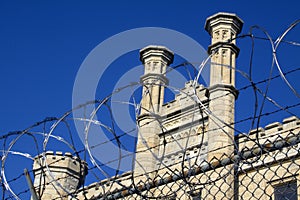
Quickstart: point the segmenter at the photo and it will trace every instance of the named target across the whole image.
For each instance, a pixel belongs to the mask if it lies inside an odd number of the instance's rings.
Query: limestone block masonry
[[[83,184],[85,176],[87,175],[87,164],[83,161],[69,153],[56,152],[56,154],[51,151],[47,151],[44,156],[40,155],[36,157],[33,164],[34,180],[34,186],[36,190],[37,195],[41,200],[56,199],[68,199],[68,196],[73,193]]]
[[[255,129],[246,134],[235,135],[234,128],[235,101],[238,97],[238,93],[235,87],[235,64],[239,51],[234,40],[242,29],[243,21],[235,14],[221,12],[209,17],[205,24],[205,29],[211,37],[212,42],[207,51],[211,55],[210,77],[210,86],[206,87],[191,80],[187,82],[171,102],[164,103],[164,91],[169,82],[166,76],[167,67],[173,62],[174,53],[166,47],[151,45],[144,48],[140,51],[140,59],[144,65],[144,74],[140,80],[143,87],[141,109],[137,120],[138,130],[138,137],[134,170],[89,185],[79,189],[82,184],[87,173],[87,164],[83,161],[69,153],[55,152],[48,152],[35,158],[33,168],[35,178],[34,185],[37,195],[41,200],[52,199],[75,199],[82,200],[91,199],[178,199],[182,200],[203,199],[209,200],[254,199],[276,199],[274,195],[276,186],[281,184],[293,182],[298,185],[297,191],[293,191],[299,200],[300,188],[300,159],[299,155],[300,141],[300,121],[298,117],[292,116],[280,122],[275,122],[266,126]],[[197,103],[193,97],[197,97]]]
[[[144,65],[145,69],[144,75],[142,76],[140,81],[143,86],[142,100],[141,105],[141,109],[140,114],[137,120],[138,126],[139,127],[138,134],[138,140],[136,150],[136,154],[135,171],[136,175],[143,174],[154,171],[156,166],[156,162],[158,154],[159,144],[159,134],[162,130],[161,131],[160,118],[160,114],[163,103],[164,97],[164,91],[165,87],[168,83],[168,79],[166,77],[166,72],[167,66],[173,62],[174,53],[165,47],[161,46],[155,46],[151,45],[151,46],[146,47],[140,51],[140,59]]]
[[[209,117],[208,140],[209,145],[208,150],[208,160],[215,158],[220,159],[225,153],[225,156],[231,156],[234,150],[233,146],[234,140],[234,107],[238,94],[235,88],[235,69],[236,57],[238,56],[239,50],[235,43],[235,39],[242,29],[243,22],[236,14],[224,13],[220,12],[210,17],[206,20],[205,29],[210,35],[212,39],[212,43],[208,49],[208,52],[211,56],[209,99],[210,99],[209,106],[211,113]]]

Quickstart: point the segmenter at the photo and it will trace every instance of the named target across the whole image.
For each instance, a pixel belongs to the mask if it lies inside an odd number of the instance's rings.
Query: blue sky
[[[83,1],[30,1],[0,1],[0,90],[2,94],[0,100],[1,119],[0,128],[0,134],[4,135],[10,131],[22,130],[47,117],[59,117],[72,108],[72,91],[77,72],[87,55],[101,42],[114,35],[127,30],[143,27],[161,27],[175,30],[185,34],[197,41],[205,48],[210,44],[210,37],[204,29],[204,24],[207,17],[218,12],[223,11],[236,13],[244,22],[243,33],[248,33],[251,25],[259,25],[265,28],[273,38],[277,38],[291,23],[299,18],[299,1],[219,1],[215,0],[202,2],[198,1]],[[122,59],[116,61],[104,78],[105,81],[112,80],[107,85],[100,83],[98,87],[97,95],[111,92],[112,86],[121,75],[134,66],[140,65],[137,51],[130,53]],[[270,45],[264,41],[257,41],[253,64],[254,81],[262,80],[268,77],[271,61]],[[272,97],[285,107],[300,102],[280,78],[273,82],[270,91]],[[299,67],[298,56],[299,48],[283,45],[279,55],[280,61],[284,67],[285,72]],[[237,119],[242,119],[252,114],[253,98],[251,91],[244,95],[241,91],[240,102],[236,104],[239,112]],[[242,40],[237,42],[242,51],[238,61],[241,70],[248,72],[251,46],[250,40]],[[299,72],[291,75],[289,80],[299,93]],[[21,174],[24,167],[31,168],[29,161],[15,171],[8,172],[9,178],[14,178],[13,174]],[[288,35],[287,39],[299,42],[299,27]],[[265,124],[291,115],[284,113],[279,113],[279,115],[265,120]],[[29,150],[32,144],[20,144],[16,146],[16,151]],[[237,86],[241,87],[248,84],[242,78],[238,78]],[[17,190],[22,190],[18,185],[25,183],[23,179],[12,186]],[[266,104],[266,112],[276,110],[270,105]],[[22,161],[12,161],[11,165],[19,165]],[[180,57],[175,60],[174,66],[180,63]],[[256,31],[257,35],[263,36],[262,32]],[[292,110],[299,115],[299,109]],[[274,75],[278,75],[278,71],[274,70]]]
[[[186,34],[198,41],[205,47],[209,46],[210,38],[203,28],[206,17],[220,11],[228,11],[237,13],[245,22],[243,32],[247,32],[251,25],[259,24],[269,30],[274,37],[280,34],[288,25],[299,17],[297,2],[283,3],[271,1],[262,3],[258,1],[246,2],[229,1],[225,3],[221,1],[212,1],[205,3],[200,3],[196,1],[183,2],[169,1],[146,3],[136,1],[127,2],[123,1],[117,2],[113,1],[104,3],[96,1],[83,2],[76,1],[0,1],[1,15],[1,33],[0,44],[1,60],[0,83],[3,96],[0,101],[2,117],[1,132],[5,132],[13,130],[19,130],[47,116],[56,116],[62,114],[71,107],[72,96],[72,89],[76,74],[83,60],[94,47],[104,40],[113,35],[126,30],[134,28],[152,26],[170,28]],[[140,63],[137,57],[136,64]]]

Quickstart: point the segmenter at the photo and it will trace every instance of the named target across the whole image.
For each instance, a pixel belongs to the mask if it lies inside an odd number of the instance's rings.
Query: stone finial
[[[224,27],[230,28],[230,29],[234,30],[235,34],[239,34],[242,28],[244,22],[239,18],[236,14],[223,12],[219,12],[207,18],[205,25],[205,29],[211,36],[215,29],[217,29],[220,25]]]
[[[163,46],[150,45],[140,50],[140,59],[143,64],[150,58],[153,57],[161,57],[166,63],[166,65],[168,65],[172,63],[174,58],[174,53],[170,50],[167,48]]]

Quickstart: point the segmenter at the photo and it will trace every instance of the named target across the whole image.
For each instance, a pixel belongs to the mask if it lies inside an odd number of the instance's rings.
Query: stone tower
[[[165,73],[168,65],[172,63],[174,55],[172,51],[162,46],[155,46],[151,45],[144,48],[140,50],[140,59],[144,66],[144,74],[139,81],[143,84],[143,91],[141,105],[141,109],[140,114],[137,120],[139,131],[136,153],[135,174],[143,174],[154,171],[155,169],[158,154],[159,144],[159,134],[162,130],[161,131],[160,118],[160,113],[163,105],[164,97],[164,91],[165,87],[168,83]]]
[[[212,114],[210,115],[208,133],[208,161],[215,157],[219,159],[225,154],[230,157],[234,150],[233,144],[234,140],[234,132],[233,128],[234,118],[234,109],[235,101],[239,95],[235,87],[235,69],[236,57],[238,56],[239,50],[235,43],[235,39],[242,29],[243,22],[237,15],[229,13],[224,13],[220,12],[210,17],[206,20],[205,29],[210,35],[212,39],[212,43],[208,49],[208,53],[213,56],[211,57],[210,80],[210,84],[209,88],[210,98],[209,108]]]
[[[238,92],[235,88],[235,71],[236,57],[238,56],[239,50],[235,43],[235,39],[242,29],[243,22],[239,17],[234,14],[228,13],[217,13],[206,20],[205,28],[212,38],[212,44],[208,47],[208,52],[211,56],[210,80],[209,91],[209,108],[211,112],[209,118],[207,136],[208,134],[208,153],[207,158],[209,163],[214,163],[226,158],[234,155],[234,117],[235,101],[238,96]],[[207,199],[234,199],[234,187],[235,189],[234,165],[232,164],[219,169],[218,173],[221,178],[222,182],[216,182],[210,189],[212,196],[207,195]]]
[[[42,200],[55,199],[68,199],[68,196],[72,196],[72,192],[73,193],[83,184],[85,176],[87,173],[87,166],[85,162],[80,160],[78,157],[74,157],[71,153],[65,153],[63,156],[62,152],[58,152],[57,151],[55,155],[52,151],[45,152],[45,158],[41,155],[37,156],[34,161],[33,167],[34,177],[34,187],[36,191],[38,198]]]

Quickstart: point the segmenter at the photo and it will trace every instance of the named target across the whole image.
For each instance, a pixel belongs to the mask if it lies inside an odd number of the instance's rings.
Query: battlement
[[[278,122],[274,122],[267,125],[264,128],[260,127],[256,129],[251,130],[248,134],[242,134],[238,135],[238,138],[241,139],[247,137],[254,139],[255,135],[255,134],[259,133],[260,137],[272,136],[280,131],[284,132],[291,129],[299,128],[300,126],[300,119],[295,116],[291,116],[282,120],[282,123]]]
[[[79,189],[76,195],[75,199],[82,200],[87,198],[88,199],[96,199],[96,197],[103,195],[109,190],[113,190],[110,192],[114,193],[115,191],[119,191],[123,188],[125,188],[121,186],[130,187],[132,184],[132,179],[133,173],[131,172],[125,172],[125,173],[108,178],[98,182],[93,183],[89,185],[84,188]],[[118,184],[111,183],[114,181],[118,181]]]
[[[73,192],[81,186],[87,173],[87,163],[79,158],[74,156],[70,153],[63,153],[59,151],[55,153],[52,151],[48,151],[43,154],[41,154],[35,157],[33,165],[33,170],[35,179],[34,184],[38,196],[42,199],[52,199],[58,197],[63,196],[67,199],[68,194]]]
[[[259,144],[263,144],[272,143],[280,139],[281,138],[282,139],[290,137],[295,136],[299,134],[300,128],[300,119],[294,116],[283,119],[282,123],[278,122],[274,122],[265,126],[264,128],[260,127],[256,129],[251,130],[248,134],[241,134],[237,136],[236,137],[240,147],[240,151],[243,148],[253,148],[253,147],[258,145]]]
[[[185,87],[181,89],[179,93],[175,95],[175,99],[171,101],[164,104],[162,110],[161,115],[169,115],[173,112],[184,109],[185,108],[192,105],[195,105],[196,100],[194,95],[195,93],[200,100],[200,101],[204,103],[208,101],[208,91],[206,87],[204,87],[204,85],[196,83],[196,85],[193,85],[193,80],[192,80],[185,82]]]
[[[51,168],[53,167],[54,168],[57,166],[61,168],[70,168],[70,170],[77,171],[78,171],[79,168],[86,168],[86,162],[81,160],[77,157],[68,152],[64,153],[59,151],[55,152],[51,151],[48,151],[44,153],[46,160],[43,159],[43,154],[41,154],[35,157],[34,160],[34,164],[33,166],[34,170],[39,170],[39,168],[42,168],[46,166],[46,165]]]
[[[197,83],[195,86],[194,83],[191,79],[190,81],[186,82],[184,88],[180,89],[180,93],[176,95],[174,100],[163,105],[161,115],[162,124],[164,128],[164,134],[171,132],[174,134],[174,130],[179,130],[183,131],[187,126],[191,126],[193,123],[196,126],[202,121],[207,119],[207,116],[204,112],[201,116],[200,109],[198,99],[202,104],[207,105],[208,101],[208,89]]]

